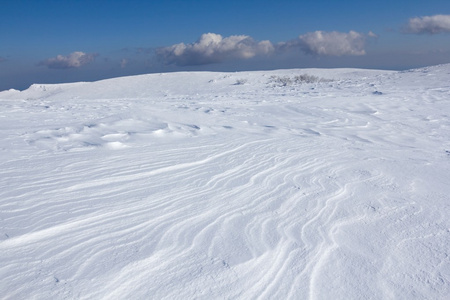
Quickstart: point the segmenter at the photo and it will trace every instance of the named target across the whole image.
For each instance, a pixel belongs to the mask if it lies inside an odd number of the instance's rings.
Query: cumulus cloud
[[[223,38],[221,35],[213,33],[206,33],[201,36],[197,42],[190,44],[186,44],[182,43],[166,47],[156,49],[156,54],[158,58],[167,64],[174,64],[182,66],[193,65],[199,65],[215,63],[233,59],[248,59],[260,55],[265,55],[274,52],[274,47],[270,41],[265,41],[257,42],[250,37],[245,35],[236,35]]]
[[[404,31],[405,33],[424,34],[450,33],[450,15],[436,15],[432,16],[427,16],[411,18],[406,26],[405,25]]]
[[[78,68],[89,63],[93,61],[97,54],[89,54],[82,52],[78,51],[70,54],[66,56],[61,55],[41,61],[38,65],[42,65],[52,69],[59,69]]]
[[[365,48],[366,42],[368,38],[377,38],[378,36],[371,31],[367,34],[360,33],[353,31],[347,33],[334,31],[332,32],[316,31],[300,35],[297,39],[279,43],[275,46],[278,52],[284,52],[299,49],[306,54],[321,56],[345,56],[343,55],[351,56],[366,55]]]
[[[347,33],[332,31],[334,32],[315,31],[299,36],[298,44],[306,53],[310,54],[328,56],[358,55],[364,55],[365,51],[364,49],[367,36],[372,37],[375,35],[371,32],[367,35],[353,31]]]

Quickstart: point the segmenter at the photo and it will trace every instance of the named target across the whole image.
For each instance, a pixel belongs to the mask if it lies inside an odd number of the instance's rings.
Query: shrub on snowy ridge
[[[246,79],[237,79],[234,85],[243,85],[247,83],[249,81]]]
[[[269,83],[271,83],[275,86],[286,86],[297,85],[305,83],[306,83],[329,82],[333,80],[321,78],[316,76],[305,74],[301,74],[303,75],[298,75],[293,77],[285,76],[282,77],[278,76],[271,76],[269,79]]]

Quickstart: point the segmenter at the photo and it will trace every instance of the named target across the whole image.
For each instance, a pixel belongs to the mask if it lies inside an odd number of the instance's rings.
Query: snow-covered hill
[[[450,64],[402,72],[348,69],[319,69],[224,73],[205,72],[156,74],[111,79],[96,82],[53,85],[37,84],[22,92],[13,90],[0,92],[0,294],[2,299],[397,299],[450,299]]]

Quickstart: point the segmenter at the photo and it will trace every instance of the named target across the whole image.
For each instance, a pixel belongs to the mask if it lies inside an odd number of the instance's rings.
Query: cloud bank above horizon
[[[365,42],[368,37],[376,37],[372,32],[365,34],[352,31],[348,33],[334,31],[332,32],[317,31],[298,36],[300,37],[294,40],[275,44],[268,40],[257,42],[252,37],[245,35],[235,35],[223,38],[220,34],[212,33],[205,33],[194,43],[187,44],[181,43],[166,47],[157,48],[155,52],[157,59],[165,64],[174,64],[180,66],[201,65],[221,62],[234,59],[248,59],[257,56],[261,56],[274,55],[294,50],[298,50],[306,54],[318,56],[342,56],[365,55]]]

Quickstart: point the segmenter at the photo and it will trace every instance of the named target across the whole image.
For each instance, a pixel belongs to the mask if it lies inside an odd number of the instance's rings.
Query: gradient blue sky
[[[322,0],[306,1],[290,1],[286,0],[268,1],[259,0],[223,1],[204,0],[192,1],[169,0],[163,1],[104,1],[0,0],[0,91],[11,88],[24,89],[33,83],[52,83],[95,80],[112,77],[156,72],[198,70],[231,71],[288,68],[329,67],[352,67],[394,69],[403,69],[450,62],[450,0],[368,1],[326,1]],[[184,43],[176,49],[172,45]]]

